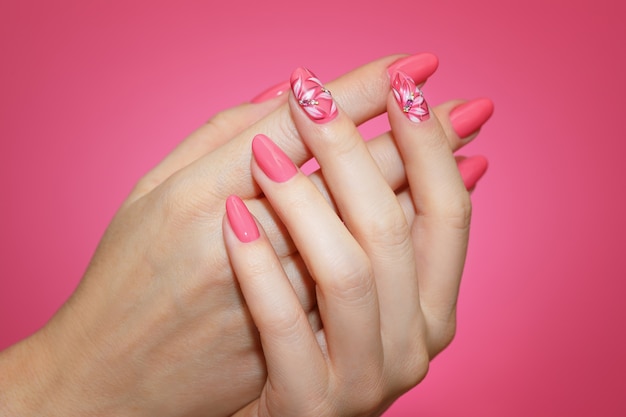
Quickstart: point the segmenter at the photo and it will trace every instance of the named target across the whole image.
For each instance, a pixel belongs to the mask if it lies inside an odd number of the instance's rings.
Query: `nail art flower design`
[[[392,86],[393,94],[401,109],[412,122],[418,123],[429,119],[430,116],[428,106],[423,96],[422,92],[416,85],[412,78],[400,71],[396,71],[393,77]]]
[[[311,72],[305,68],[298,68],[293,73],[291,79],[291,84],[294,95],[300,105],[310,118],[314,121],[320,123],[325,123],[335,118],[338,113],[336,105],[329,90],[324,87],[319,79]]]

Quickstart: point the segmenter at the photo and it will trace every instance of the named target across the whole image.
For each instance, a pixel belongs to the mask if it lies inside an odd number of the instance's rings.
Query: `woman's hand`
[[[337,208],[338,215],[317,188],[268,137],[258,134],[252,145],[254,156],[252,171],[256,181],[286,227],[316,284],[317,300],[323,328],[317,331],[311,325],[266,234],[259,228],[239,197],[230,196],[226,203],[227,217],[223,225],[226,246],[243,294],[259,332],[268,370],[267,380],[259,398],[241,410],[236,416],[378,416],[400,395],[418,383],[426,374],[430,359],[445,347],[454,336],[456,301],[467,248],[471,209],[469,197],[442,127],[430,110],[413,80],[403,72],[393,73],[393,92],[388,101],[388,112],[394,135],[404,161],[416,215],[409,222],[396,195],[376,166],[353,123],[341,110],[337,112],[328,93],[309,71],[301,69],[294,72],[295,96],[289,97],[293,118],[300,135],[318,160]]]
[[[113,413],[117,415],[227,415],[258,396],[265,377],[265,366],[253,325],[235,283],[221,235],[224,199],[233,192],[247,197],[281,255],[284,267],[290,277],[313,326],[320,328],[311,281],[288,235],[252,180],[250,172],[250,140],[257,131],[276,137],[299,165],[311,156],[299,137],[283,98],[259,104],[246,104],[222,113],[196,132],[139,182],[110,225],[77,291],[43,330],[0,356],[0,405],[5,397],[41,414],[86,415]],[[365,66],[329,84],[346,114],[358,124],[384,111],[385,92],[389,87],[387,68],[397,57],[389,57]],[[402,163],[389,133],[368,143],[385,179],[400,191],[404,182]],[[437,65],[433,56],[425,54],[403,59],[401,67],[423,80],[432,73]],[[453,149],[464,144],[453,134],[449,139]],[[318,173],[311,178],[324,190],[323,179]],[[475,117],[476,130],[482,123]],[[441,109],[447,114],[451,107]]]

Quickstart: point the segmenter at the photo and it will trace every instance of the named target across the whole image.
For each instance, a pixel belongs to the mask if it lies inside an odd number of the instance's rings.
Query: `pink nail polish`
[[[228,219],[232,229],[239,240],[245,243],[251,242],[259,238],[260,234],[255,222],[252,216],[243,202],[240,198],[234,195],[230,195],[226,201],[226,211]]]
[[[388,68],[388,72],[391,78],[396,71],[401,71],[408,75],[419,84],[423,82],[435,72],[439,64],[438,59],[435,55],[428,53],[422,53],[399,59],[393,63]]]
[[[290,86],[290,81],[284,81],[269,88],[258,95],[251,100],[251,103],[257,104],[277,97],[282,95],[289,90]]]
[[[299,104],[307,114],[311,120],[317,123],[326,123],[332,120],[337,116],[338,112],[336,105],[329,90],[324,87],[319,79],[311,72],[308,69],[300,67],[294,71],[291,77],[291,86],[295,97]]]
[[[265,135],[260,134],[255,136],[252,142],[252,148],[255,159],[261,169],[271,180],[281,183],[286,181],[293,177],[297,172],[296,166],[284,152],[272,141]]]
[[[493,102],[489,99],[485,98],[481,98],[464,103],[454,108],[450,113],[450,120],[455,131],[460,138],[466,138],[479,129],[491,116],[493,114],[494,108]]]
[[[401,109],[410,121],[417,123],[428,120],[430,116],[428,105],[425,100],[421,91],[416,85],[413,79],[402,71],[396,71],[392,76],[392,90],[395,98]]]
[[[486,158],[482,156],[474,156],[472,157],[465,158],[457,162],[457,165],[467,190],[472,190],[488,169],[488,162]]]

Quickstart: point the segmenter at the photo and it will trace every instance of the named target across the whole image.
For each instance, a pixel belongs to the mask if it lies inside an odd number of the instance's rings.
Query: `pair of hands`
[[[470,221],[470,202],[443,129],[436,119],[430,117],[428,107],[412,79],[403,73],[391,73],[393,92],[387,94],[387,110],[394,137],[405,164],[412,204],[404,207],[379,171],[355,125],[340,109],[336,114],[330,96],[310,73],[299,68],[292,78],[295,93],[289,97],[289,108],[299,135],[319,162],[337,213],[315,186],[270,139],[262,135],[254,137],[252,172],[254,179],[286,228],[316,285],[316,298],[323,327],[314,332],[268,238],[259,234],[258,229],[242,202],[235,197],[229,198],[224,232],[227,250],[251,314],[259,331],[268,371],[267,380],[259,398],[237,414],[243,416],[291,416],[380,415],[394,399],[416,384],[425,376],[430,358],[448,344],[453,334],[457,290],[463,267]],[[409,225],[405,211],[419,214]]]
[[[427,371],[429,360],[446,346],[454,336],[456,299],[466,251],[470,213],[469,199],[452,153],[473,137],[458,138],[448,116],[461,102],[450,102],[433,109],[431,117],[418,124],[407,119],[391,93],[389,67],[401,70],[420,83],[435,71],[437,62],[433,55],[423,54],[407,58],[390,57],[368,64],[328,84],[339,110],[327,123],[315,123],[292,95],[226,110],[199,129],[139,182],[110,225],[78,289],[44,329],[7,352],[24,377],[37,376],[26,392],[13,383],[13,403],[49,414],[78,415],[289,415],[379,414],[397,397],[420,381]],[[315,155],[323,170],[308,177],[296,171],[281,182],[267,175],[269,159],[259,160],[262,153],[298,165]],[[365,144],[354,127],[387,109],[393,130]],[[255,238],[245,243],[237,236],[237,218],[245,223]],[[245,208],[232,194],[240,196],[259,222],[251,224]],[[255,139],[257,151],[251,156],[251,139],[261,132],[266,136]],[[224,219],[224,201],[230,203],[229,221]]]

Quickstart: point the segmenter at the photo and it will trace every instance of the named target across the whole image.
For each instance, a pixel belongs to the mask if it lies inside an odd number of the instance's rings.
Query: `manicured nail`
[[[457,162],[457,165],[467,190],[473,189],[486,172],[488,167],[488,162],[486,158],[482,156],[474,156],[472,157],[465,158]]]
[[[260,134],[255,136],[252,142],[252,148],[255,159],[262,171],[273,181],[281,183],[286,181],[293,177],[297,172],[297,168],[287,155],[272,141],[265,135]]]
[[[410,121],[417,123],[428,120],[430,116],[428,105],[425,100],[421,91],[416,85],[413,79],[405,73],[401,71],[396,71],[392,76],[392,88],[394,96],[401,109]]]
[[[493,114],[494,108],[493,102],[489,99],[485,98],[480,98],[464,103],[454,108],[450,113],[450,121],[455,131],[460,138],[466,138],[479,129],[491,116]]]
[[[388,68],[388,72],[391,78],[396,71],[401,71],[408,75],[419,84],[423,82],[435,72],[439,63],[438,59],[435,55],[428,53],[422,53],[399,59],[393,63]]]
[[[259,238],[259,231],[253,218],[246,206],[240,198],[234,195],[230,195],[226,201],[226,211],[228,219],[232,229],[239,240],[245,243],[251,242]]]
[[[282,95],[289,90],[290,86],[290,81],[284,81],[274,86],[269,88],[258,95],[251,100],[251,103],[257,104],[271,99]]]
[[[324,87],[319,79],[311,72],[308,69],[300,67],[294,71],[291,77],[291,86],[295,97],[299,104],[307,114],[311,120],[317,123],[326,123],[332,120],[337,116],[338,112],[336,105],[329,90]]]

